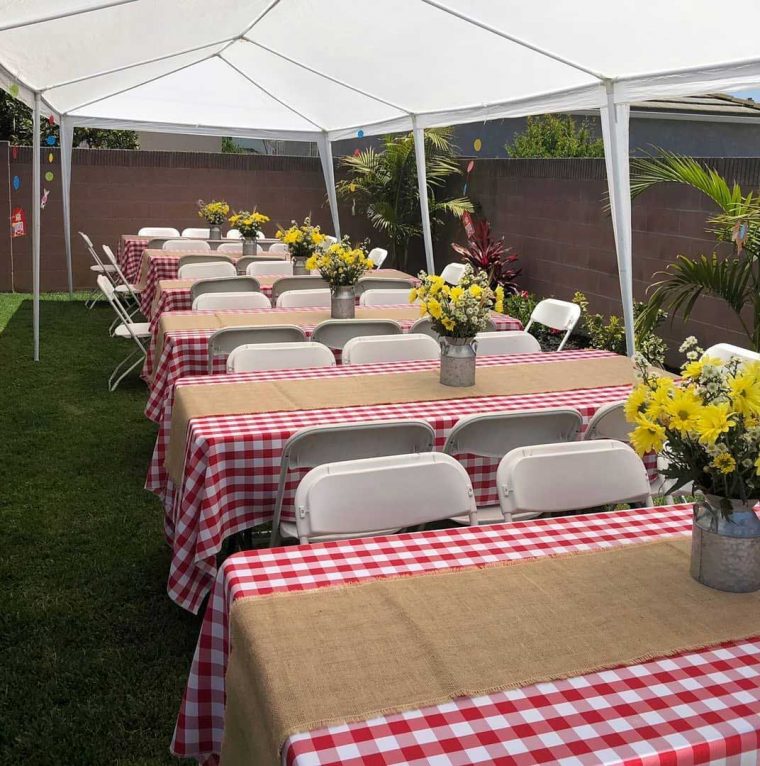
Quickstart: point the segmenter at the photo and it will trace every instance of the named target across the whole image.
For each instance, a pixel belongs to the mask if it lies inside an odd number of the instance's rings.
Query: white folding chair
[[[106,256],[106,260],[113,268],[113,272],[107,276],[112,283],[117,294],[126,296],[132,300],[132,307],[124,306],[131,320],[140,309],[140,304],[136,286],[129,283],[119,266],[117,260],[110,247],[104,244],[102,248]],[[118,323],[119,322],[115,319],[110,328],[110,334],[113,334]]]
[[[112,284],[105,276],[101,275],[97,277],[98,286],[110,303],[120,321],[114,332],[114,336],[132,340],[137,347],[123,360],[114,369],[108,381],[109,391],[114,391],[124,377],[144,361],[147,351],[144,341],[150,338],[150,328],[149,323],[133,323],[121,303]],[[137,359],[131,364],[127,365],[137,354]]]
[[[330,349],[320,343],[308,342],[289,342],[281,343],[246,344],[236,347],[229,355],[227,361],[227,372],[238,372],[329,367],[336,365],[335,357]]]
[[[233,228],[229,229],[224,238],[231,239],[242,239],[242,235],[238,229]]]
[[[239,309],[243,310],[254,309],[264,309],[271,308],[270,298],[259,292],[212,292],[202,294],[193,299],[192,310],[230,310]]]
[[[329,235],[325,235],[324,239],[320,246],[322,249],[326,250],[332,245],[338,242],[337,238],[333,236]]]
[[[440,346],[434,339],[427,335],[410,333],[404,335],[356,337],[348,341],[343,348],[342,357],[342,365],[425,360],[436,360],[440,358]]]
[[[276,302],[276,307],[281,308],[316,307],[329,307],[331,304],[331,290],[321,288],[319,289],[287,290],[278,296]]]
[[[374,248],[368,253],[368,257],[373,263],[375,268],[377,269],[381,268],[386,259],[388,255],[388,251],[382,248]]]
[[[364,306],[397,305],[410,304],[410,299],[411,284],[408,288],[400,289],[366,289],[361,294],[359,298],[359,305]]]
[[[440,336],[433,328],[431,318],[426,316],[419,319],[411,326],[409,333],[424,334],[429,336],[437,341],[439,340]],[[489,328],[487,332],[496,332],[496,326],[490,318],[486,321]]]
[[[190,287],[191,299],[194,300],[199,296],[208,293],[249,292],[261,293],[260,284],[254,277],[240,276],[233,277],[221,277],[205,279],[201,279],[193,283]]]
[[[734,358],[739,358],[743,363],[748,361],[753,362],[760,361],[760,353],[755,352],[738,346],[726,343],[720,343],[712,346],[705,350],[702,358],[717,358],[723,362],[727,362]]]
[[[149,226],[140,228],[138,232],[138,236],[143,237],[155,237],[160,238],[164,237],[171,238],[180,238],[180,233],[176,228],[170,227],[153,227]]]
[[[115,270],[112,265],[104,263],[98,255],[89,236],[80,231],[79,233],[85,244],[94,262],[89,269],[97,275],[105,275],[112,283]],[[101,291],[96,286],[89,294],[85,304],[88,309],[92,309],[100,295]]]
[[[237,271],[235,265],[228,261],[219,260],[202,263],[186,263],[181,265],[178,270],[178,278],[182,279],[197,278],[230,277],[237,276]]]
[[[259,261],[249,263],[246,268],[246,274],[251,276],[272,275],[293,276],[293,265],[291,261],[273,260]]]
[[[300,290],[313,290],[320,289],[329,291],[329,285],[320,275],[300,275],[296,276],[283,276],[273,281],[271,291],[273,303],[276,305],[278,298],[285,292]],[[274,255],[268,258],[274,259],[278,257]],[[240,260],[237,265],[240,267]]]
[[[405,303],[408,303],[409,293],[414,285],[410,279],[386,277],[368,276],[359,279],[355,286],[355,291],[356,295],[361,296],[365,291],[372,290],[403,290],[407,292]]]
[[[257,240],[262,240],[266,238],[266,236],[264,232],[262,231],[258,231],[256,237]]]
[[[524,331],[489,331],[476,334],[477,352],[479,356],[516,354],[541,352],[541,346],[535,337]]]
[[[285,255],[289,253],[289,245],[279,242],[270,244],[266,252],[273,254],[283,254]]]
[[[247,344],[286,343],[307,342],[303,329],[295,325],[265,325],[263,326],[238,326],[223,328],[213,333],[209,339],[208,346],[208,374],[214,373],[214,358],[221,356],[227,356],[236,348]]]
[[[238,241],[236,242],[225,242],[218,246],[215,252],[227,253],[231,253],[241,255],[243,246],[242,241]]]
[[[506,519],[518,513],[559,513],[621,503],[642,503],[650,508],[652,502],[649,482],[644,463],[629,446],[617,440],[594,440],[523,447],[510,451],[501,461],[497,470],[497,483],[501,508]]]
[[[195,228],[192,227],[183,229],[181,236],[184,237],[190,237],[206,239],[210,238],[210,228]]]
[[[417,420],[389,420],[385,421],[370,421],[306,427],[295,432],[285,443],[280,461],[280,471],[270,545],[277,545],[281,537],[297,537],[295,523],[281,521],[285,491],[291,472],[298,470],[311,469],[326,463],[383,456],[429,452],[433,451],[435,436],[433,429],[426,422]]]
[[[323,344],[334,350],[342,350],[348,341],[356,337],[402,335],[402,329],[399,323],[392,320],[382,319],[330,319],[322,322],[315,327],[312,333],[312,340]]]
[[[173,239],[163,242],[162,249],[166,251],[211,252],[210,244],[202,240],[182,239]]]
[[[446,265],[441,273],[441,278],[450,285],[457,285],[461,280],[464,275],[466,268],[466,264],[454,262]]]
[[[494,460],[499,460],[510,451],[519,447],[576,440],[583,421],[581,413],[572,408],[548,408],[542,409],[469,415],[460,418],[448,435],[442,451],[454,457],[468,455]],[[514,520],[504,518],[500,505],[478,507],[478,524],[485,524]],[[456,523],[467,523],[467,518],[455,518]],[[533,518],[535,514],[522,514],[518,518]]]
[[[475,507],[471,482],[464,468],[455,459],[440,453],[429,452],[407,455],[395,455],[324,464],[309,471],[299,484],[295,497],[296,529],[300,543],[339,538],[371,536],[387,531],[415,526],[461,514],[469,514],[474,524]]]
[[[528,323],[525,327],[525,331],[528,332],[534,321],[556,330],[566,332],[557,350],[561,352],[580,317],[581,313],[580,306],[570,302],[554,299],[544,299],[537,304],[532,313]]]

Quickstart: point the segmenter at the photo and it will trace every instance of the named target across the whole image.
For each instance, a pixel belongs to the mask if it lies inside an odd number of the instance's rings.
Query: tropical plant
[[[660,156],[632,160],[631,194],[634,198],[657,184],[669,182],[684,184],[705,194],[717,205],[719,212],[708,219],[708,229],[719,242],[730,243],[733,251],[728,257],[713,253],[690,257],[678,253],[675,262],[656,274],[661,279],[653,284],[647,310],[640,314],[637,325],[641,327],[652,326],[660,309],[667,309],[673,317],[679,315],[687,321],[699,297],[706,294],[721,299],[736,316],[754,350],[760,350],[760,269],[757,262],[760,252],[760,200],[751,192],[745,194],[737,183],[730,184],[715,170],[693,159],[663,151]],[[751,307],[751,318],[747,319],[747,307]]]
[[[467,246],[452,243],[452,248],[468,263],[476,270],[482,270],[486,272],[492,289],[501,286],[507,294],[518,292],[516,280],[522,272],[522,268],[513,268],[513,264],[518,260],[518,256],[510,252],[512,248],[506,248],[503,237],[497,240],[492,239],[490,224],[487,219],[480,219],[475,222],[473,233],[469,236]]]
[[[504,146],[511,158],[535,158],[604,157],[603,139],[594,137],[591,123],[584,119],[579,125],[572,116],[548,114],[528,118],[525,130],[514,135],[511,143]]]
[[[404,269],[408,266],[409,243],[413,238],[422,236],[422,227],[413,133],[400,136],[385,136],[382,140],[382,149],[378,151],[371,147],[341,158],[340,164],[346,171],[347,177],[336,184],[337,193],[341,198],[350,200],[354,208],[365,214],[374,227],[388,235],[393,261]],[[451,140],[452,128],[439,128],[424,130],[428,200],[431,225],[439,225],[447,215],[461,216],[465,211],[473,212],[472,203],[465,197],[447,197],[445,191],[446,182],[453,175],[462,174],[456,159],[456,148]]]

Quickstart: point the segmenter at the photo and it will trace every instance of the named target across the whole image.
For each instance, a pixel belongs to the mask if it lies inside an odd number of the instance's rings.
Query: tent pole
[[[317,143],[324,176],[335,236],[340,240],[341,236],[337,198],[335,186],[334,169],[333,159],[331,143],[325,132],[318,136]]]
[[[414,115],[412,118],[414,143],[417,172],[421,214],[427,270],[429,274],[435,274],[435,267],[429,210],[424,139],[424,129],[417,126],[417,119]]]
[[[73,277],[70,221],[71,211],[70,197],[73,136],[73,126],[68,118],[64,116],[60,122],[60,145],[61,159],[62,193],[64,240],[69,294],[73,299]]]
[[[609,80],[605,84],[607,95],[607,105],[600,109],[605,155],[605,159],[616,248],[625,330],[627,355],[632,356],[635,352],[635,344],[632,269],[632,239],[629,152],[629,105],[615,103],[614,85]]]
[[[40,137],[41,97],[39,92],[34,92],[33,124],[33,167],[32,204],[31,208],[33,237],[32,242],[33,305],[33,327],[34,361],[39,361],[39,311],[40,289],[40,216],[41,212],[40,203],[41,198],[40,189]]]

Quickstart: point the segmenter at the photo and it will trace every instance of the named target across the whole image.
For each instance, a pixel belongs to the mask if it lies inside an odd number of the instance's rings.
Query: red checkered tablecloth
[[[128,235],[122,235],[117,248],[117,259],[120,267],[127,281],[131,283],[136,283],[139,277],[140,268],[143,254],[150,240],[149,238],[140,237]]]
[[[172,553],[167,589],[171,598],[184,608],[196,613],[216,574],[216,555],[226,537],[272,519],[282,450],[287,439],[298,429],[309,425],[401,418],[422,418],[435,430],[435,449],[441,449],[450,430],[462,416],[473,413],[567,406],[578,408],[586,424],[595,411],[605,403],[626,399],[630,385],[528,395],[491,396],[428,402],[418,402],[239,415],[213,416],[194,419],[189,423],[182,481],[177,487],[165,472],[164,463],[168,439],[167,419],[159,432],[145,487],[162,497],[165,510],[165,531]],[[471,477],[479,506],[498,503],[494,476],[499,461],[463,454],[459,458]],[[292,520],[292,496],[303,473],[293,472],[286,487],[282,518]],[[381,371],[389,375],[409,368],[397,365],[364,365],[361,374]],[[480,364],[526,362],[524,354],[500,358],[482,357]],[[536,356],[535,363],[566,359],[565,352]],[[356,368],[334,368],[325,375],[356,374]],[[287,375],[309,377],[311,370]],[[593,355],[608,352],[572,352]],[[209,382],[224,381],[222,376]]]
[[[150,419],[156,420],[168,387],[176,380],[182,377],[203,375],[208,373],[208,341],[214,330],[186,330],[169,332],[165,334],[161,356],[154,371],[156,334],[157,321],[152,333],[150,344],[141,375],[149,387],[149,396],[146,413]],[[493,319],[497,329],[502,331],[523,329],[519,320],[503,315],[494,315]],[[236,311],[218,312],[178,312],[187,315],[210,313],[270,313],[275,315],[279,312],[292,312],[293,309],[256,309],[245,312]],[[215,372],[226,372],[226,358],[218,357],[215,361]],[[308,338],[318,322],[304,321],[301,325]],[[413,320],[400,321],[401,328],[406,332],[414,324]],[[306,318],[310,312],[324,312],[324,308],[301,308]]]
[[[282,762],[288,766],[402,766],[451,766],[477,763],[510,766],[693,766],[700,764],[755,766],[760,762],[760,639],[751,639],[573,678],[515,689],[293,735],[284,743]],[[231,556],[221,567],[207,606],[171,746],[172,753],[216,764],[223,737],[226,669],[229,652],[229,612],[237,599],[459,567],[480,567],[500,562],[622,546],[672,535],[688,536],[691,525],[690,506],[677,506],[462,528],[250,552]]]

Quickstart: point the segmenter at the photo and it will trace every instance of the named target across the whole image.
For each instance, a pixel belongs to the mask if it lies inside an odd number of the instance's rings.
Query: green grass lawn
[[[155,436],[155,427],[144,416],[146,389],[135,375],[110,394],[105,383],[113,367],[129,350],[128,344],[106,335],[113,314],[106,304],[88,312],[81,303],[54,297],[41,303],[41,362],[32,362],[32,303],[23,296],[0,295],[0,428],[2,435],[0,484],[0,761],[10,764],[159,764],[178,763],[167,751],[198,632],[199,620],[171,603],[165,591],[170,552],[163,539],[161,504],[142,488]]]

